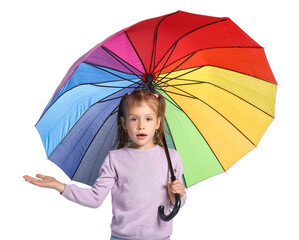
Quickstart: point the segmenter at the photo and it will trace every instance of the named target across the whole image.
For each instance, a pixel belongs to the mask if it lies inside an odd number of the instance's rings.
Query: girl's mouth
[[[145,138],[147,135],[145,134],[139,134],[138,133],[137,138],[141,140]]]

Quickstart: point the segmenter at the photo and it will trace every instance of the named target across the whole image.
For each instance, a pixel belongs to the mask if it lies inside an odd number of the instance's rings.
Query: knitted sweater
[[[167,181],[170,180],[170,173],[166,156],[164,149],[158,145],[149,149],[144,149],[124,148],[110,151],[102,165],[99,176],[92,188],[90,189],[81,188],[72,184],[66,184],[66,187],[62,195],[72,201],[85,206],[95,208],[100,206],[110,191],[112,195],[112,208],[113,216],[111,226],[111,234],[117,237],[132,240],[169,240],[172,233],[173,220],[165,222],[158,217],[158,207],[162,204],[165,208],[165,214],[168,215],[173,207],[169,198],[167,191]],[[174,149],[169,149],[170,156],[175,174],[176,178],[182,180],[183,169],[179,153]],[[186,191],[184,196],[181,200],[181,207],[185,204],[186,198]]]

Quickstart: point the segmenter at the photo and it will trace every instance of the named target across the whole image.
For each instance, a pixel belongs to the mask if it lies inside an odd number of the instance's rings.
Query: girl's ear
[[[125,121],[124,117],[122,115],[121,118],[121,122],[124,130],[126,130]]]
[[[157,121],[156,130],[158,130],[160,128],[161,118],[162,117],[158,117]]]

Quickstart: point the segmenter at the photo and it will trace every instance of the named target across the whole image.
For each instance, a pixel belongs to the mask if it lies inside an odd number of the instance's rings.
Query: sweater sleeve
[[[82,188],[77,186],[73,184],[67,184],[64,191],[61,195],[69,200],[84,206],[95,208],[99,207],[102,203],[116,182],[116,172],[114,167],[111,161],[110,152],[103,162],[102,166],[100,170],[100,174],[92,188],[88,189]]]
[[[183,168],[181,158],[178,152],[176,152],[176,170],[177,170],[175,174],[176,178],[177,179],[178,179],[183,183],[182,177],[183,175]],[[181,199],[181,206],[182,208],[185,204],[187,198],[186,193],[186,188],[184,194],[184,195]],[[174,206],[171,202],[171,206],[173,207]]]

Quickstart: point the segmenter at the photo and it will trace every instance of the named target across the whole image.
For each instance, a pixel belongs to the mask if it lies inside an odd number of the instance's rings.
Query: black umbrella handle
[[[181,201],[180,194],[176,193],[175,196],[175,205],[172,212],[167,216],[165,215],[164,210],[164,206],[160,205],[158,209],[159,217],[164,221],[169,221],[176,216],[176,215],[179,211],[181,205]],[[167,158],[170,171],[171,175],[171,178],[172,182],[176,180],[176,178],[174,175],[174,173],[170,157],[166,140],[164,134],[163,139],[163,143],[165,151]]]
[[[181,202],[180,194],[176,193],[175,196],[175,205],[172,211],[169,215],[165,215],[164,210],[164,206],[160,205],[158,210],[159,216],[163,221],[169,221],[176,216],[176,215],[179,211],[180,210]]]

